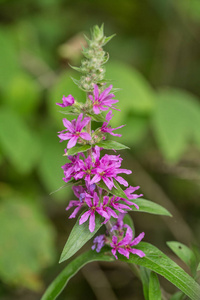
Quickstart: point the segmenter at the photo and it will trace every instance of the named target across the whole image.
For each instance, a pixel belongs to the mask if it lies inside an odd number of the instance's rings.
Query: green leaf
[[[152,271],[150,275],[149,286],[149,300],[161,300],[161,294],[160,285],[157,275],[153,272]]]
[[[105,183],[102,181],[101,180],[98,184],[98,186],[102,188],[108,192],[118,197],[124,198],[130,201],[132,201],[139,206],[139,211],[134,205],[131,207],[133,211],[150,213],[153,214],[159,215],[172,216],[170,212],[166,209],[160,205],[151,201],[141,198],[131,200],[127,198],[127,197],[124,192],[116,181],[115,179],[114,182],[114,183],[117,188],[112,188],[112,190],[109,190]]]
[[[105,149],[109,149],[107,150],[112,149],[110,150],[114,149],[115,150],[130,149],[130,148],[118,142],[110,140],[105,140],[107,141],[103,141],[96,144],[96,145]]]
[[[146,267],[155,272],[161,275],[172,283],[189,297],[193,300],[199,300],[200,291],[200,287],[195,281],[192,277],[191,277],[182,269],[174,262],[158,249],[154,246],[148,243],[140,242],[139,245],[133,247],[143,251],[147,255],[141,259],[139,256],[131,254],[130,255],[129,259],[119,254],[118,256],[119,260],[129,263],[134,263],[134,264]]]
[[[79,218],[73,228],[70,234],[62,252],[60,260],[60,263],[68,259],[72,256],[89,240],[93,237],[100,228],[102,225],[102,218],[100,215],[96,215],[95,218],[95,224],[96,224],[94,232],[90,232],[89,227],[89,220],[88,220],[84,223],[81,225],[79,225]]]
[[[145,300],[149,300],[149,280],[151,272],[149,269],[142,266],[140,266],[140,277],[142,281],[143,288],[143,292],[145,299]]]
[[[169,242],[167,242],[168,247],[189,267],[194,277],[196,273],[196,268],[197,264],[195,255],[194,255],[193,251],[183,244],[179,242],[173,241]]]
[[[86,151],[92,147],[91,145],[85,144],[87,145],[82,145],[76,146],[67,150],[67,155],[74,155],[81,152],[85,152]]]
[[[40,152],[39,145],[37,137],[34,132],[29,129],[27,125],[15,112],[10,110],[7,108],[2,107],[0,111],[0,118],[1,122],[0,131],[0,139],[2,150],[5,156],[9,159],[10,163],[14,165],[18,172],[24,174],[29,173],[35,165],[38,160]]]
[[[0,230],[0,276],[3,281],[8,284],[22,286],[32,289],[41,289],[42,283],[38,274],[50,265],[55,261],[55,254],[54,241],[55,233],[52,226],[46,217],[42,214],[41,209],[27,199],[17,198],[7,198],[0,202],[0,219],[3,230]]]
[[[175,293],[171,298],[170,296],[170,300],[183,300],[185,297],[184,293],[183,293],[179,291],[180,292]]]
[[[132,201],[139,206],[139,211],[133,204],[132,209],[133,211],[142,212],[144,212],[152,214],[168,216],[172,216],[170,212],[166,209],[160,205],[154,202],[141,198],[137,198],[137,199],[130,200],[128,201]]]
[[[114,260],[114,257],[107,255],[104,252],[98,253],[95,251],[89,250],[91,251],[86,252],[82,254],[76,258],[65,267],[65,268],[50,285],[41,299],[42,300],[53,300],[57,298],[67,284],[70,279],[71,278],[85,265],[93,261],[105,261],[110,262]]]
[[[200,133],[199,129],[200,125],[200,106],[198,102],[198,99],[194,96],[184,91],[171,89],[161,91],[158,95],[158,100],[156,108],[153,117],[153,127],[157,141],[161,151],[166,159],[173,162],[178,161],[186,150],[192,139],[200,146]]]

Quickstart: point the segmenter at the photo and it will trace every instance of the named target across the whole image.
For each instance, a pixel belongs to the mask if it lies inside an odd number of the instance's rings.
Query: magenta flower
[[[66,97],[63,95],[62,99],[63,103],[55,103],[58,105],[62,107],[72,106],[74,104],[75,100],[73,96],[71,95],[69,95]]]
[[[60,132],[58,133],[61,133],[57,136],[61,139],[61,141],[65,140],[69,140],[67,147],[68,149],[74,147],[76,144],[78,139],[81,138],[85,140],[91,140],[91,136],[86,132],[84,132],[82,131],[84,127],[88,124],[91,119],[90,117],[86,117],[82,120],[83,115],[82,113],[78,116],[77,120],[75,119],[70,122],[65,118],[63,119],[63,123],[64,125],[67,129]]]
[[[116,128],[110,128],[112,127],[108,125],[113,116],[112,114],[112,110],[111,112],[110,110],[106,116],[106,118],[107,122],[104,122],[100,130],[102,131],[100,132],[103,132],[111,134],[111,135],[120,137],[122,136],[121,134],[117,134],[113,133],[113,131],[123,127],[126,125],[122,125]]]
[[[83,161],[84,160],[79,160],[79,170],[77,170],[76,175],[75,173],[74,177],[76,180],[84,178],[87,183],[90,184],[91,178],[90,179],[91,175],[91,169],[92,169],[94,164],[93,164],[91,156],[89,156]]]
[[[142,194],[138,194],[140,195],[136,194],[130,194],[133,193],[140,188],[140,186],[134,187],[130,186],[125,190],[124,191],[126,195],[129,199],[138,199],[136,198],[141,197],[144,195]]]
[[[118,237],[113,235],[111,244],[110,245],[113,249],[111,250],[116,259],[118,259],[116,252],[118,252],[123,255],[129,259],[129,255],[130,253],[138,255],[140,257],[144,257],[145,255],[145,253],[139,249],[131,248],[136,245],[142,240],[144,236],[144,232],[143,232],[137,237],[133,239],[133,234],[132,230],[130,226],[126,225],[127,229],[125,237],[120,241],[118,243]]]
[[[80,154],[79,154],[72,156],[68,156],[68,158],[71,162],[70,163],[66,163],[62,168],[64,172],[65,177],[62,179],[66,182],[67,182],[73,178],[76,173],[80,170],[79,161],[81,160],[80,157],[81,156],[85,157],[84,156],[81,152]]]
[[[96,192],[94,192],[94,196],[92,196],[88,194],[86,194],[85,201],[89,208],[89,210],[84,213],[81,217],[79,221],[79,225],[80,225],[87,221],[89,217],[89,228],[90,232],[93,232],[95,228],[95,212],[96,212],[102,216],[107,219],[109,218],[108,214],[99,206],[100,202],[99,198]],[[93,198],[93,202],[92,200],[91,198]]]
[[[76,207],[73,212],[69,217],[69,219],[74,218],[75,218],[80,209],[83,207],[84,203],[85,193],[85,189],[81,186],[73,186],[72,188],[74,192],[75,196],[80,200],[72,200],[70,201],[68,206],[67,206],[66,210],[69,210],[70,208],[75,206]]]
[[[105,111],[109,109],[109,108],[119,110],[114,106],[111,105],[118,102],[119,101],[111,98],[115,97],[115,95],[113,94],[109,94],[112,88],[112,85],[111,85],[107,88],[100,94],[99,95],[99,90],[98,85],[94,84],[94,90],[93,95],[95,96],[90,95],[88,96],[89,98],[93,103],[93,110],[95,114],[98,114],[102,112],[99,110]]]
[[[96,183],[97,183],[101,180],[105,181],[104,182],[110,190],[114,187],[114,184],[113,179],[117,180],[120,184],[122,184],[126,186],[128,186],[128,182],[120,176],[117,175],[120,173],[130,174],[133,172],[130,170],[124,169],[120,169],[122,158],[120,158],[120,155],[116,156],[117,155],[109,155],[105,154],[99,161],[99,165],[90,172],[93,174],[95,174],[91,181],[91,184]]]

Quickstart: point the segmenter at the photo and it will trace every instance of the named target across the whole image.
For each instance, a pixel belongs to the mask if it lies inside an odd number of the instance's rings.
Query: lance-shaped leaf
[[[76,146],[67,150],[67,155],[74,155],[78,153],[84,152],[91,148],[91,145],[85,144],[87,145],[82,145]]]
[[[84,253],[76,258],[65,267],[65,268],[50,285],[41,299],[42,300],[53,300],[57,298],[67,284],[70,279],[71,278],[85,265],[93,261],[106,261],[110,262],[116,259],[113,258],[115,257],[105,254],[104,252],[98,253],[95,251],[90,250],[90,251]]]
[[[98,146],[108,150],[113,150],[111,149],[117,150],[130,149],[130,148],[122,144],[115,141],[109,140],[105,140],[107,141],[103,141],[96,144]]]
[[[161,294],[160,285],[157,275],[153,272],[152,271],[150,275],[149,286],[149,300],[161,300]]]
[[[142,198],[137,198],[139,199],[133,199],[132,201],[139,206],[139,211],[133,204],[132,209],[132,210],[140,212],[144,212],[152,214],[168,216],[172,216],[170,212],[166,209],[160,205],[156,203]]]
[[[143,292],[145,299],[145,300],[149,300],[149,282],[151,271],[149,269],[142,266],[140,266],[140,277],[142,282],[143,288]]]
[[[131,254],[130,255],[129,259],[119,254],[118,256],[119,260],[129,263],[133,263],[142,266],[146,267],[155,272],[161,275],[168,280],[193,300],[199,300],[200,291],[200,287],[198,283],[173,261],[158,249],[154,246],[148,243],[140,242],[139,245],[133,247],[141,250],[145,253],[145,257],[141,258],[139,256]]]
[[[100,228],[102,225],[102,218],[100,215],[96,215],[95,217],[95,221],[96,227],[95,225],[95,230],[92,232],[89,231],[89,220],[88,220],[84,223],[81,225],[79,225],[79,218],[73,228],[70,234],[62,252],[60,260],[60,263],[68,259],[72,256],[89,240],[93,237]]]
[[[116,181],[115,179],[114,181],[116,188],[114,188],[111,190],[109,190],[105,183],[101,181],[102,182],[98,183],[98,186],[102,188],[108,192],[118,197],[120,197],[128,200],[131,201],[139,206],[139,210],[138,211],[134,205],[133,204],[132,209],[133,211],[144,212],[158,215],[171,216],[172,216],[169,211],[160,205],[151,201],[144,199],[140,198],[131,200],[127,198],[127,197],[124,192]]]
[[[167,242],[167,244],[172,251],[189,267],[193,275],[197,274],[196,273],[197,263],[196,258],[192,250],[190,249],[185,245],[179,242],[173,241],[169,242]]]

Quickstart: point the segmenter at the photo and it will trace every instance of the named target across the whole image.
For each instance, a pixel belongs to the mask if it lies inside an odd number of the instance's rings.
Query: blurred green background
[[[68,187],[50,195],[49,194],[63,185],[63,173],[61,167],[67,159],[62,156],[64,147],[57,137],[57,131],[63,130],[62,117],[55,103],[60,102],[63,95],[71,94],[80,100],[83,94],[74,84],[70,77],[79,77],[67,64],[79,65],[81,58],[81,44],[85,44],[83,33],[89,36],[89,28],[96,24],[100,25],[104,23],[106,36],[116,33],[117,35],[105,48],[110,54],[110,60],[107,66],[106,78],[113,80],[114,87],[123,89],[116,94],[121,112],[115,112],[113,126],[127,125],[119,131],[124,135],[119,141],[131,147],[131,151],[122,151],[123,166],[133,170],[133,174],[129,176],[130,185],[140,185],[145,198],[156,202],[168,208],[173,215],[172,219],[138,213],[131,213],[136,227],[136,235],[142,231],[146,232],[145,240],[152,243],[174,259],[173,254],[166,245],[166,241],[177,240],[189,246],[198,244],[200,240],[200,155],[200,38],[200,0],[194,0],[100,0],[71,1],[63,0],[0,0],[0,200],[0,299],[39,300],[46,287],[64,267],[69,262],[59,265],[58,259],[74,221],[68,219],[70,212],[65,211],[68,201],[74,197]],[[58,299],[62,300],[93,299],[103,300],[130,299],[143,299],[141,283],[133,275],[127,266],[117,262],[114,264],[92,264],[85,267],[70,282],[68,287]],[[177,290],[161,278],[161,282],[170,294]],[[91,247],[90,242],[83,250]]]

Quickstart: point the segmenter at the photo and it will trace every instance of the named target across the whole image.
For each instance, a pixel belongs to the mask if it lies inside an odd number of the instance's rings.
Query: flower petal
[[[81,217],[79,221],[79,225],[80,225],[87,221],[91,213],[90,210],[88,211],[86,211]]]

